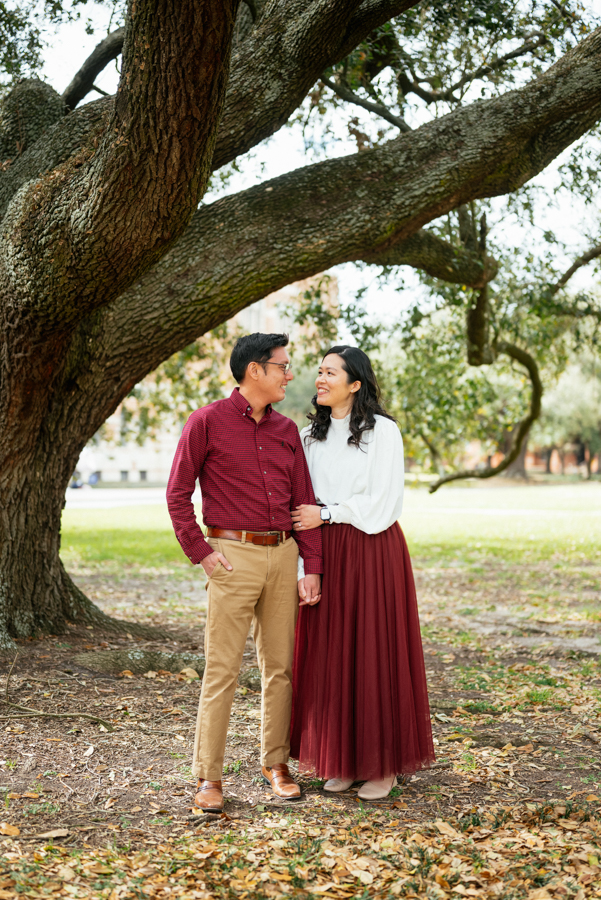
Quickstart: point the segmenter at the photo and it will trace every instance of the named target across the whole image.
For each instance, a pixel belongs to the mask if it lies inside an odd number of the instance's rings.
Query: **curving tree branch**
[[[601,244],[598,244],[585,253],[578,257],[574,262],[558,280],[555,284],[550,286],[550,294],[553,295],[566,285],[570,278],[581,268],[597,258],[601,257]]]
[[[63,93],[62,97],[68,110],[73,110],[86,95],[95,88],[94,81],[110,62],[118,57],[122,52],[126,29],[122,27],[108,34],[106,38],[98,44],[90,56],[89,56]]]
[[[342,84],[331,80],[322,75],[320,80],[342,99],[359,106],[369,112],[374,113],[398,128],[403,132],[408,132],[412,130],[402,117],[397,116],[390,112],[387,107],[380,103],[373,102],[362,98],[351,90],[348,86]]]
[[[368,250],[362,254],[362,261],[375,265],[390,266],[409,266],[423,271],[433,277],[449,283],[465,285],[475,289],[480,289],[497,275],[498,264],[495,259],[487,255],[482,256],[460,244],[456,245],[442,239],[427,229],[420,229],[415,234],[403,241],[385,250]]]
[[[518,457],[524,441],[532,425],[540,417],[543,388],[537,364],[531,355],[524,350],[506,341],[501,340],[496,343],[495,349],[497,354],[504,353],[526,368],[531,382],[531,396],[529,412],[519,423],[512,436],[512,444],[510,450],[501,462],[496,466],[489,466],[482,469],[473,469],[463,470],[446,475],[440,478],[429,487],[429,493],[434,493],[444,484],[454,481],[469,478],[487,479],[495,476],[506,470],[511,464]]]
[[[451,101],[458,102],[458,98],[454,96],[456,92],[477,79],[483,77],[501,69],[509,62],[522,56],[535,51],[549,41],[544,33],[536,32],[530,36],[536,36],[537,40],[529,40],[520,47],[464,75],[448,88],[442,91],[431,91],[421,86],[426,79],[418,79],[414,76],[413,80],[409,79],[404,73],[400,73],[398,77],[399,86],[404,94],[413,93],[418,96],[428,104],[443,101]]]
[[[473,307],[468,312],[468,362],[473,365],[491,364],[499,353],[504,353],[525,367],[530,377],[532,388],[531,400],[529,413],[519,424],[512,437],[512,443],[509,451],[499,465],[482,469],[464,470],[440,477],[429,489],[431,494],[441,486],[452,481],[468,478],[486,479],[499,474],[506,470],[519,455],[524,441],[532,425],[540,415],[543,389],[537,364],[530,354],[511,343],[499,339],[492,347],[488,343],[488,280],[482,285]],[[580,268],[601,256],[601,244],[593,247],[577,259],[555,283],[549,286],[548,293],[551,297],[559,291]],[[591,306],[585,310],[557,304],[554,308],[557,313],[582,317],[589,315],[601,319],[601,311],[595,309]],[[464,244],[469,242],[466,218],[466,210],[464,208],[462,225]],[[480,247],[485,247],[486,231],[485,221],[481,225]]]

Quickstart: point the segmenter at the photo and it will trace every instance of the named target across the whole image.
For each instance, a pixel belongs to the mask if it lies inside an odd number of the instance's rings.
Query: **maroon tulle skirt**
[[[389,775],[411,773],[430,765],[435,758],[432,737],[424,662],[413,574],[406,541],[397,522],[384,532],[370,536],[345,523],[323,526],[324,572],[321,602],[314,607],[301,607],[297,626],[293,675],[294,688],[291,733],[291,756],[299,760],[299,769],[325,778],[380,779]]]

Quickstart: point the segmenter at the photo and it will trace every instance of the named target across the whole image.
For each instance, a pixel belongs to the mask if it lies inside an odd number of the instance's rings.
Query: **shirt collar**
[[[236,387],[231,393],[230,398],[237,410],[239,410],[244,416],[251,416],[253,411],[252,407],[248,403],[246,399],[242,395],[238,387]],[[270,416],[272,412],[272,407],[270,403],[266,408],[265,415]]]

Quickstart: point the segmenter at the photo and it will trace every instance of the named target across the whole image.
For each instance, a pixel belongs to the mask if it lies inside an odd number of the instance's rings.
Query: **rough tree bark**
[[[48,173],[27,182],[7,204],[0,233],[0,498],[0,642],[7,646],[9,634],[26,637],[37,630],[61,630],[66,620],[100,615],[67,577],[59,558],[60,514],[67,482],[81,449],[78,432],[78,379],[93,339],[89,334],[83,344],[79,324],[116,297],[163,254],[186,227],[208,180],[219,118],[225,95],[230,47],[237,0],[183,0],[179,3],[138,1],[130,12],[125,40],[122,76],[115,101],[75,154]]]
[[[426,223],[468,201],[510,191],[527,181],[601,118],[601,31],[591,34],[544,75],[522,89],[459,110],[371,151],[310,166],[195,210],[209,170],[237,157],[282,125],[324,69],[342,57],[375,26],[415,4],[390,0],[272,0],[264,5],[262,19],[233,57],[230,83],[218,133],[217,122],[224,93],[235,0],[183,0],[178,4],[137,2],[126,29],[123,74],[117,98],[96,101],[63,117],[25,148],[0,176],[0,310],[2,332],[0,401],[0,643],[41,630],[60,630],[64,622],[100,615],[69,580],[59,560],[59,524],[65,489],[82,447],[135,384],[164,359],[240,309],[280,287],[348,260],[416,265],[476,287],[485,284],[493,263],[462,248],[451,248],[422,229]]]

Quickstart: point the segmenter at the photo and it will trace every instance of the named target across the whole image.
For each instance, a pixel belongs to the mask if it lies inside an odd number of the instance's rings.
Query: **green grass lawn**
[[[428,495],[423,488],[407,488],[401,523],[413,555],[427,561],[459,559],[469,560],[489,555],[516,562],[557,559],[573,562],[586,561],[601,562],[601,483],[548,486],[507,486],[498,481],[490,485],[463,486],[443,488],[433,495]]]
[[[469,562],[491,555],[516,562],[554,559],[573,562],[601,562],[601,483],[548,486],[508,486],[498,481],[493,485],[470,485],[444,488],[430,496],[424,488],[407,488],[401,524],[406,535],[412,555],[425,564],[455,560]],[[166,507],[158,505],[109,509],[66,510],[63,515],[62,555],[67,565],[109,564],[160,568],[189,565],[174,536]]]
[[[156,568],[179,566],[186,568],[190,565],[184,555],[174,534],[166,506],[148,506],[99,509],[64,510],[62,522],[62,557],[67,565],[85,565],[103,563],[113,563],[118,566],[123,565]]]

